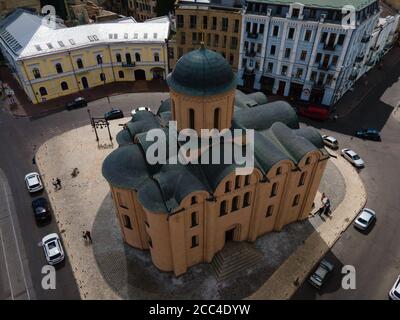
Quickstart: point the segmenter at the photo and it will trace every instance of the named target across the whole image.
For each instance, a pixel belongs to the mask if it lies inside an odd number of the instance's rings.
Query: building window
[[[41,96],[46,96],[47,95],[47,91],[45,87],[40,87],[39,90]]]
[[[274,37],[278,37],[279,31],[279,26],[274,26],[273,29],[273,35]]]
[[[238,33],[239,31],[239,22],[240,24],[239,20],[236,19],[235,21],[234,28],[234,33]]]
[[[224,33],[225,32],[228,30],[228,18],[222,18],[222,22],[221,29]]]
[[[251,176],[250,175],[246,175],[245,178],[245,186],[251,185],[250,184]]]
[[[286,48],[285,50],[285,54],[284,57],[286,58],[290,58],[291,50],[290,48]]]
[[[236,176],[235,181],[235,189],[239,189],[240,188],[241,180],[240,182],[241,178],[240,176]]]
[[[149,238],[148,243],[151,249],[152,248],[153,248],[152,242],[151,238]]]
[[[321,53],[317,53],[315,60],[315,64],[321,63],[320,62],[322,58],[322,54]]]
[[[77,61],[77,65],[79,69],[80,69],[84,68],[82,59],[80,58],[78,58]]]
[[[212,30],[216,30],[217,26],[217,19],[218,18],[214,17],[212,19]]]
[[[230,49],[235,50],[237,49],[238,43],[238,38],[236,37],[231,37],[231,44]]]
[[[328,32],[323,32],[323,35],[322,33],[320,43],[325,43],[328,36]]]
[[[197,247],[199,244],[198,236],[192,236],[191,241],[191,248]]]
[[[277,176],[281,174],[282,172],[282,168],[280,167],[278,167],[276,171],[276,174]]]
[[[308,165],[310,164],[311,160],[311,159],[309,156],[306,160],[305,164]]]
[[[132,226],[130,218],[128,215],[123,215],[123,223],[125,228],[130,229],[132,230]]]
[[[124,72],[120,70],[118,73],[119,74],[119,78],[124,78]]]
[[[100,54],[96,56],[97,63],[100,65],[101,64],[103,64],[103,60],[101,55]]]
[[[68,90],[68,86],[67,82],[63,81],[65,82],[61,82],[61,88],[63,91]]]
[[[40,78],[41,78],[41,76],[40,72],[38,68],[34,68],[32,71],[35,79]]]
[[[100,73],[100,80],[102,81],[106,81],[106,77],[104,73]]]
[[[270,197],[273,197],[277,195],[278,188],[278,184],[276,183],[274,183],[271,190],[271,194]]]
[[[238,210],[239,208],[239,196],[236,196],[233,198],[231,211],[233,212]]]
[[[195,129],[195,113],[194,109],[189,109],[189,128],[191,129]]]
[[[140,62],[141,61],[141,57],[139,53],[135,53],[135,58],[136,62]]]
[[[304,185],[306,176],[306,172],[303,172],[300,177],[298,187],[299,185],[299,187]]]
[[[191,205],[197,204],[197,197],[196,196],[192,196],[191,199]]]
[[[346,35],[344,34],[340,34],[338,39],[338,43],[336,44],[341,45],[345,44],[344,43],[344,42]]]
[[[259,31],[260,34],[263,34],[264,32],[265,25],[264,24],[260,24]]]
[[[180,43],[181,45],[185,45],[186,41],[186,36],[185,32],[181,32],[181,39]]]
[[[274,57],[276,50],[276,46],[274,45],[272,45],[270,49],[270,55],[273,55]]]
[[[183,28],[184,26],[184,16],[182,15],[177,15],[177,27],[179,28]]]
[[[299,194],[295,196],[293,202],[292,206],[294,207],[298,205],[300,200],[300,196]]]
[[[297,68],[296,74],[296,78],[301,79],[303,75],[303,69],[301,68]]]
[[[208,17],[207,16],[203,16],[203,29],[207,29],[208,27]]]
[[[337,55],[334,55],[332,58],[331,64],[332,66],[336,66],[339,58]]]
[[[59,63],[58,63],[55,65],[57,73],[63,73],[63,69],[61,64]]]
[[[227,213],[227,204],[226,200],[223,200],[220,205],[220,216],[226,215]]]
[[[314,82],[315,81],[317,76],[317,72],[314,71],[311,73],[310,80]]]
[[[287,75],[288,67],[289,66],[283,65],[281,70],[281,74],[285,76]]]
[[[191,29],[195,29],[196,27],[196,21],[197,23],[196,18],[196,16],[195,15],[191,15],[190,18],[190,27]]]
[[[267,66],[267,72],[272,72],[273,70],[273,63],[271,62],[269,62]]]
[[[307,51],[306,50],[302,50],[301,53],[300,60],[305,61],[307,57]]]
[[[305,41],[309,42],[311,40],[311,36],[312,34],[311,30],[306,30],[304,40]]]
[[[160,60],[159,53],[157,52],[155,52],[153,56],[154,58],[154,60],[155,62],[159,62]]]
[[[275,206],[271,205],[270,206],[269,205],[266,213],[266,217],[271,217],[273,214],[274,207]]]
[[[116,61],[119,63],[123,62],[122,61],[121,55],[122,54],[118,53],[116,55]]]
[[[247,207],[250,206],[250,192],[246,192],[248,193],[245,193],[243,201],[243,207]]]
[[[293,39],[294,37],[295,28],[290,28],[288,32],[288,39]]]
[[[214,111],[214,128],[219,129],[220,125],[220,108],[216,108]]]
[[[191,215],[191,227],[194,227],[198,225],[198,219],[197,212],[192,212]]]
[[[230,181],[227,181],[225,184],[225,193],[231,192],[230,191]]]

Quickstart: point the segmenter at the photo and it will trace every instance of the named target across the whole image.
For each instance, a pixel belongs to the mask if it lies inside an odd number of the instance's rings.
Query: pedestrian
[[[87,230],[86,233],[86,235],[90,243],[92,243],[92,240],[90,231]]]
[[[325,197],[326,199],[326,194],[324,193],[322,193],[321,197],[321,201],[323,204]]]
[[[55,189],[56,192],[58,189],[57,183],[53,177],[52,182],[52,183]]]
[[[87,236],[85,231],[82,231],[82,235],[84,240],[86,241],[87,240]]]
[[[58,187],[58,190],[60,190],[62,186],[61,185],[61,181],[57,176],[56,181],[56,183]]]

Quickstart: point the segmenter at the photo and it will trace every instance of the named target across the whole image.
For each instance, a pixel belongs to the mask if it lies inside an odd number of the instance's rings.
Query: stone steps
[[[262,253],[256,250],[251,244],[242,242],[231,242],[226,244],[224,248],[214,256],[211,265],[216,275],[217,281],[223,281],[238,275],[242,274],[260,262],[263,258]]]

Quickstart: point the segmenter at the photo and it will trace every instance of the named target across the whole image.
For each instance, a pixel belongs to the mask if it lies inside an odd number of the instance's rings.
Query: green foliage
[[[174,8],[175,0],[158,0],[156,6],[155,11],[156,9],[157,16],[163,16],[168,14],[169,12],[174,10]]]

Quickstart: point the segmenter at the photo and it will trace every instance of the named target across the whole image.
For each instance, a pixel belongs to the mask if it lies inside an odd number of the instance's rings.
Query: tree
[[[156,9],[157,16],[163,16],[168,14],[169,12],[174,10],[174,8],[175,0],[157,0],[156,6],[155,11]]]

